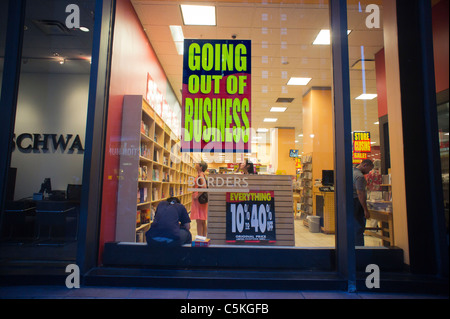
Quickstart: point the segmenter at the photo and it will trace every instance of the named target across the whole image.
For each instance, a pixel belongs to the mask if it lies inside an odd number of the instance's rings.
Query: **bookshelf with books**
[[[181,153],[178,138],[162,120],[148,103],[141,95],[124,96],[123,108],[119,179],[118,186],[116,240],[125,242],[144,241],[144,234],[150,227],[157,205],[162,201],[173,196],[179,198],[181,203],[190,211],[191,201],[191,195],[188,191],[188,176],[194,176],[195,171],[191,154]]]
[[[303,219],[305,225],[308,222],[305,216],[313,215],[313,189],[312,160],[312,155],[303,155],[301,161],[302,159],[302,173],[300,174],[300,178],[301,196],[300,203],[301,219]]]

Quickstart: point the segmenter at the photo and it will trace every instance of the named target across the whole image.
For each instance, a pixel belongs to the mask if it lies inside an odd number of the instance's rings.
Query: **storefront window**
[[[71,1],[70,5],[64,2],[37,0],[27,2],[26,7],[22,59],[13,144],[8,180],[8,189],[1,227],[1,248],[2,260],[75,260],[76,252],[83,165],[92,44],[94,1]],[[6,14],[7,10],[1,9],[1,15]],[[2,24],[7,20],[1,19]]]
[[[352,130],[354,179],[358,175],[364,175],[367,185],[361,193],[361,198],[358,198],[357,191],[354,191],[355,220],[355,246],[394,246],[393,242],[392,181],[390,158],[389,129],[388,123],[389,111],[386,94],[385,45],[383,33],[383,6],[372,1],[360,1],[356,4],[352,1],[348,1],[348,31],[350,78],[351,100]],[[364,164],[371,165],[368,159],[373,163],[372,169],[363,168]],[[358,188],[355,182],[354,188]],[[366,204],[367,210],[363,209]]]
[[[447,12],[449,8],[449,1],[436,1],[432,8],[433,43],[434,49],[434,58],[436,82],[437,107],[439,138],[439,143],[441,162],[443,189],[445,215],[447,235],[448,237],[449,203],[449,66],[448,62],[449,46],[449,41],[448,37],[449,31],[449,25]]]
[[[353,155],[353,164],[361,172],[361,164],[368,158],[375,166],[365,177],[367,183],[366,194],[368,211],[366,217],[361,206],[354,223],[361,225],[359,238],[356,238],[356,245],[398,247],[404,250],[405,262],[408,263],[409,240],[405,188],[405,174],[414,174],[410,171],[405,173],[405,159],[404,132],[402,128],[402,114],[407,106],[402,105],[402,96],[409,92],[400,92],[399,46],[398,42],[396,8],[395,2],[359,1],[348,1],[348,29],[351,101]],[[448,15],[440,16],[440,12],[447,12],[438,8],[447,5],[448,1],[435,1],[433,5],[433,30],[436,72],[436,84],[438,96],[438,108],[443,182],[448,184]],[[359,206],[361,200],[355,199],[355,206]],[[448,192],[444,191],[447,202],[448,210]]]
[[[101,253],[108,242],[146,242],[146,234],[154,223],[157,206],[173,196],[178,198],[191,216],[190,232],[194,241],[199,234],[209,239],[209,245],[219,247],[335,247],[335,230],[332,74],[329,15],[328,4],[276,4],[266,1],[218,2],[215,6],[201,9],[211,10],[211,25],[196,19],[191,24],[178,2],[144,1],[117,2],[103,187],[100,248]],[[194,197],[198,166],[203,161],[207,166],[205,172],[209,197],[206,212],[194,212],[199,204]],[[184,1],[183,6],[195,1]]]

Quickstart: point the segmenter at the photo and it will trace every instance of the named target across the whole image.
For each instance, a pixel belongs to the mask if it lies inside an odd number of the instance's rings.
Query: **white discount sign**
[[[271,243],[276,242],[275,225],[274,191],[250,191],[247,193],[236,193],[232,192],[226,194],[226,242],[233,242],[240,241],[247,242],[258,242],[265,241]]]

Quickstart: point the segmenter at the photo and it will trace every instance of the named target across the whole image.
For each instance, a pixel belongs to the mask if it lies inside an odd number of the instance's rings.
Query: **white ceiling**
[[[302,132],[302,95],[312,87],[332,87],[331,46],[316,46],[312,44],[320,29],[329,28],[329,7],[320,0],[315,4],[298,4],[292,3],[271,5],[272,1],[245,1],[239,2],[213,1],[206,3],[216,6],[217,26],[184,26],[181,15],[180,4],[199,4],[192,1],[174,1],[132,0],[133,5],[153,47],[180,102],[181,98],[183,59],[177,52],[168,25],[182,25],[184,38],[230,39],[234,33],[238,39],[252,39],[252,124],[253,128],[295,127],[297,135]],[[379,135],[378,126],[372,123],[378,121],[378,112],[377,99],[370,101],[358,101],[354,99],[362,93],[365,85],[367,93],[376,93],[375,70],[366,70],[364,84],[362,71],[351,70],[352,129],[370,131],[372,139],[379,144]],[[365,25],[366,12],[359,12],[358,7],[349,6],[348,25],[352,31],[349,37],[350,66],[361,58],[364,49],[364,59],[374,59],[374,54],[383,47],[383,29],[367,29]],[[285,85],[291,76],[304,77],[311,77],[312,81],[306,86],[301,87]],[[285,113],[273,113],[269,112],[271,106],[289,106]],[[296,98],[291,104],[274,103],[280,97]],[[278,117],[277,123],[263,123],[265,117]],[[298,146],[301,150],[301,137]]]

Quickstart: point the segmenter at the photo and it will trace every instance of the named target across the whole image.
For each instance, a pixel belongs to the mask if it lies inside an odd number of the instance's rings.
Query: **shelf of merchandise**
[[[150,227],[157,205],[162,201],[173,196],[179,198],[181,203],[190,211],[191,201],[191,195],[188,191],[188,178],[195,175],[192,155],[180,152],[179,139],[163,121],[143,97],[139,95],[124,96],[122,123],[122,128],[117,208],[116,241],[132,242],[143,240],[143,235]]]
[[[308,221],[305,216],[313,215],[313,188],[312,165],[312,155],[302,155],[302,172],[300,175],[300,179],[301,197],[300,201],[301,207],[300,211],[301,213],[301,219],[303,219],[303,224],[308,227]]]

